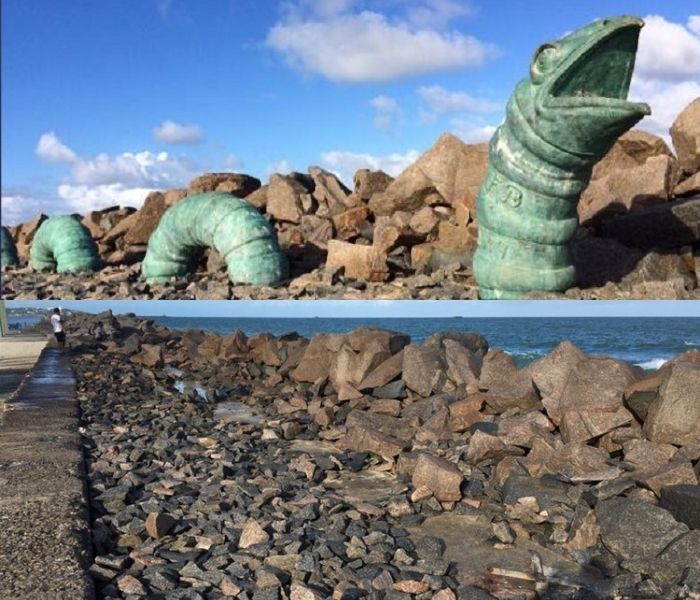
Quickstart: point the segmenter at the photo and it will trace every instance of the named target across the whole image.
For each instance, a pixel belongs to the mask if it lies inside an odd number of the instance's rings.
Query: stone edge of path
[[[92,560],[90,524],[84,461],[79,430],[80,415],[73,373],[68,355],[48,346],[41,353],[36,363],[7,402],[0,426],[0,562],[0,598],[63,598],[92,600],[95,595],[93,582],[88,573]]]

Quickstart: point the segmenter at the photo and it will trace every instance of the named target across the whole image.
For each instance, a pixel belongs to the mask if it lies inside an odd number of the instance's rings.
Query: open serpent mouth
[[[640,20],[627,19],[604,21],[602,31],[571,56],[560,67],[562,73],[552,82],[550,90],[550,103],[555,104],[590,106],[603,106],[611,108],[625,108],[642,116],[650,114],[649,106],[644,103],[628,102],[627,97],[633,72],[639,36],[643,24]]]

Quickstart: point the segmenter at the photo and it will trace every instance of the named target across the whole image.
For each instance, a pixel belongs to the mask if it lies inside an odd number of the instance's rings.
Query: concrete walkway
[[[91,562],[91,545],[82,455],[79,432],[79,410],[69,358],[54,348],[44,348],[36,364],[14,395],[9,397],[0,424],[0,599],[23,598],[89,599],[94,597],[93,583],[87,572]]]

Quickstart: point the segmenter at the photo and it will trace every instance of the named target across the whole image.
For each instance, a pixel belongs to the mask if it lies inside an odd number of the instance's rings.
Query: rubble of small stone
[[[252,176],[235,173],[207,173],[193,180],[187,188],[150,193],[140,209],[113,207],[79,216],[98,244],[105,267],[95,275],[59,275],[33,272],[26,266],[4,268],[4,298],[138,298],[142,299],[315,298],[476,299],[477,289],[471,266],[477,238],[476,198],[488,167],[488,144],[464,144],[448,133],[395,179],[381,171],[358,170],[351,191],[334,174],[314,166],[307,173],[273,174],[265,185]],[[700,97],[683,110],[670,129],[675,155],[662,138],[637,129],[626,133],[594,168],[592,178],[579,203],[580,228],[572,248],[579,285],[556,297],[593,299],[600,298],[700,299]],[[148,285],[139,272],[149,238],[166,209],[188,195],[208,191],[227,192],[246,199],[271,221],[291,265],[290,279],[273,288],[230,284],[221,261],[214,251],[204,253],[198,273],[160,285]],[[9,228],[24,266],[34,233],[46,216],[40,215],[31,221]]]
[[[120,335],[97,346],[88,332],[101,317],[74,317],[67,327],[77,381],[93,523],[94,563],[91,569],[101,598],[396,599],[698,599],[700,588],[700,351],[691,349],[652,373],[613,358],[588,355],[564,341],[552,353],[522,368],[476,333],[436,333],[418,345],[399,332],[362,328],[343,335],[319,333],[309,341],[296,334],[247,336],[238,330],[224,336],[194,330],[172,331],[147,320],[120,316]]]

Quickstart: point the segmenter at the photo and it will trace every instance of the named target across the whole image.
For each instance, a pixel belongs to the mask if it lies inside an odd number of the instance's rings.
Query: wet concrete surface
[[[45,348],[31,372],[25,377],[16,392],[8,399],[0,428],[0,558],[0,598],[56,598],[85,599],[94,597],[93,584],[86,570],[91,563],[89,521],[85,490],[83,459],[80,444],[78,405],[69,357],[55,348]]]

